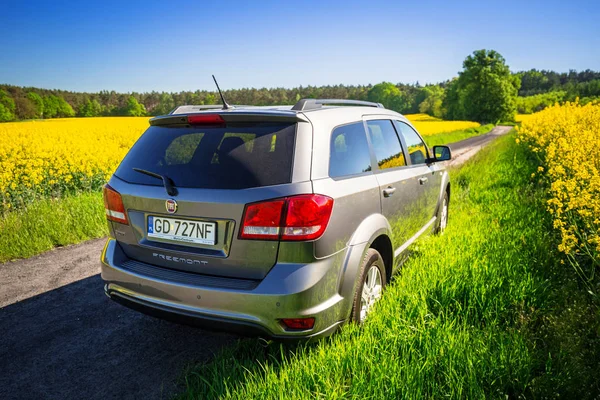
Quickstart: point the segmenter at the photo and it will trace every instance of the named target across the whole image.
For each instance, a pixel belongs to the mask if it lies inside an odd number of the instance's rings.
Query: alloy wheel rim
[[[374,303],[381,297],[382,289],[382,279],[380,270],[377,265],[372,265],[368,271],[363,286],[361,296],[360,322],[364,321],[371,309]]]

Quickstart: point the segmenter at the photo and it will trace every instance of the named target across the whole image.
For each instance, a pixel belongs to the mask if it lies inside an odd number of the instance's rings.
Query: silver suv
[[[329,335],[346,321],[362,322],[403,260],[410,244],[426,231],[442,231],[447,224],[450,189],[449,177],[441,162],[451,158],[447,146],[434,146],[432,154],[408,119],[375,103],[356,101],[302,99],[294,107],[227,107],[182,106],[165,116],[153,118],[149,127],[128,153],[104,189],[104,201],[111,234],[101,256],[105,292],[112,300],[148,314],[208,328],[273,338],[308,338]]]

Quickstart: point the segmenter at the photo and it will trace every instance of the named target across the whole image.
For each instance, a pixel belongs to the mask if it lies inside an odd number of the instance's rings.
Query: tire
[[[375,249],[369,248],[364,257],[360,270],[360,278],[355,292],[351,316],[351,321],[359,324],[363,322],[367,316],[373,304],[379,299],[386,284],[386,272],[384,262],[379,252]]]
[[[449,213],[449,198],[448,193],[449,192],[445,191],[440,208],[438,212],[438,218],[439,222],[435,231],[435,233],[439,235],[443,234],[447,226]]]

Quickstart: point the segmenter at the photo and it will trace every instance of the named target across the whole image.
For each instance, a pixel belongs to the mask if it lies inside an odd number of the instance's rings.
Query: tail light
[[[275,200],[247,205],[244,213],[243,224],[241,232],[241,237],[247,239],[278,239],[280,235],[280,227],[282,218],[282,214],[285,204],[285,200]]]
[[[285,327],[291,330],[307,330],[313,328],[315,322],[315,318],[311,317],[309,318],[305,318],[283,319],[281,321]]]
[[[240,234],[241,239],[281,240],[286,241],[294,241],[313,240],[318,238],[324,233],[330,218],[333,206],[333,198],[316,194],[307,194],[255,203],[247,205],[244,212]]]
[[[127,216],[121,195],[115,190],[107,184],[103,188],[103,195],[105,208],[107,219],[118,222],[124,224],[128,224]]]

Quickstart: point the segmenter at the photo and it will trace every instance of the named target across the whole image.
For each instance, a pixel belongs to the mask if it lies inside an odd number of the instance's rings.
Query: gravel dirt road
[[[110,301],[103,293],[103,286],[99,273],[99,257],[105,238],[51,251],[29,259],[0,264],[0,399],[153,399],[170,398],[178,389],[178,381],[187,365],[206,362],[223,346],[233,342],[235,337],[165,322],[137,313]]]
[[[74,398],[97,399],[115,398],[126,399],[152,399],[169,398],[178,390],[178,380],[186,366],[208,361],[220,348],[236,341],[234,336],[208,332],[159,320],[137,313],[112,302],[103,294],[103,286],[99,273],[99,258],[105,239],[97,239],[73,246],[57,249],[32,258],[0,264],[0,399],[21,399]],[[450,166],[462,164],[495,138],[510,131],[511,127],[496,127],[488,134],[468,139],[451,145],[453,156]]]
[[[496,126],[489,132],[483,135],[471,137],[462,141],[451,144],[448,146],[451,148],[452,160],[447,164],[452,167],[461,165],[472,157],[484,147],[491,143],[495,139],[499,136],[506,134],[512,130],[512,126]]]

